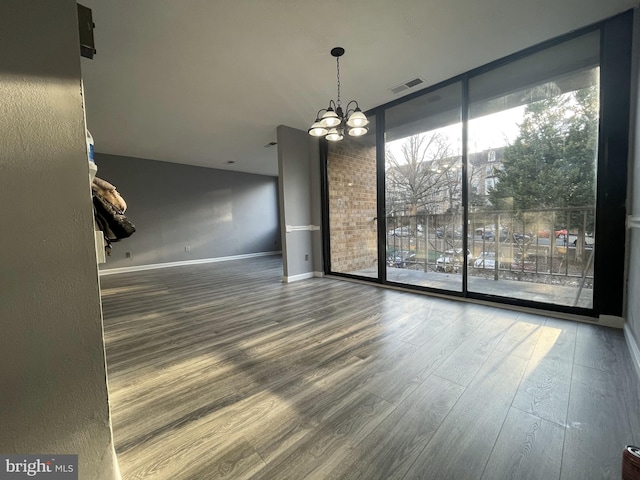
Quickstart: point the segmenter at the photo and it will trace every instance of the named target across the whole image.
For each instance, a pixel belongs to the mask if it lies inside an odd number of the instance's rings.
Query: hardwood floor
[[[124,479],[417,479],[619,479],[622,447],[640,443],[640,388],[621,331],[331,279],[311,279],[282,285],[280,257],[266,257],[106,276],[101,277],[110,394],[116,450]]]

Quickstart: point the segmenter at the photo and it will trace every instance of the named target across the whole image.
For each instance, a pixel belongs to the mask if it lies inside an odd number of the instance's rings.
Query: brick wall
[[[341,142],[330,143],[328,155],[328,176],[331,270],[335,272],[355,273],[361,269],[377,269],[377,230],[375,218],[377,217],[376,202],[376,147],[365,146],[352,139],[345,137]]]

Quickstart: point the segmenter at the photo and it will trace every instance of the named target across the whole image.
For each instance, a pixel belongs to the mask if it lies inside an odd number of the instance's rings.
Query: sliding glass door
[[[385,113],[385,184],[386,278],[388,282],[407,284],[461,292],[463,267],[465,260],[463,240],[462,167],[462,84],[458,82],[390,108]]]
[[[596,31],[472,78],[469,83],[468,161],[471,202],[469,213],[469,248],[474,259],[468,278],[468,291],[498,296],[589,308],[593,306],[596,194],[599,109],[599,32]]]

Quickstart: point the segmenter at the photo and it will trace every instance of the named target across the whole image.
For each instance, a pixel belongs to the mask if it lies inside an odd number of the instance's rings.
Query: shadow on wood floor
[[[621,451],[626,444],[640,444],[640,389],[621,331],[337,280],[316,278],[288,284],[281,283],[281,258],[259,258],[106,276],[101,278],[111,407],[116,448],[124,480],[135,479],[428,479],[571,479],[620,478]]]

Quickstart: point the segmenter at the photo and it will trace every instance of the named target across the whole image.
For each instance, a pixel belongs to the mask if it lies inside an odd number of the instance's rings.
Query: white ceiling
[[[363,111],[398,98],[389,89],[420,75],[428,86],[522,49],[621,12],[638,4],[635,0],[199,0],[79,0],[93,11],[97,56],[82,61],[88,127],[94,136],[97,152],[277,176],[277,147],[265,148],[266,144],[276,140],[276,126],[285,125],[306,131],[320,108],[336,97],[336,65],[329,52],[336,45],[347,50],[340,62],[342,102],[357,99]]]

